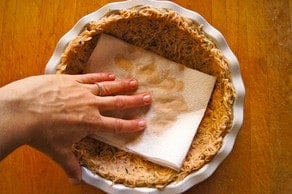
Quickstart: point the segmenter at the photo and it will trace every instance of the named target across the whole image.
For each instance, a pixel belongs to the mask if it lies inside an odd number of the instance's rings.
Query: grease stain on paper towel
[[[184,69],[184,65],[179,65],[175,68],[176,73],[176,78],[171,76],[172,72],[174,68],[167,68],[167,66],[161,67],[157,64],[155,64],[155,60],[151,57],[141,63],[137,62],[134,63],[129,59],[121,54],[117,54],[114,59],[115,65],[120,68],[125,72],[127,77],[132,78],[136,78],[139,82],[139,91],[148,91],[151,93],[153,100],[152,109],[154,114],[150,120],[149,124],[154,133],[158,133],[169,126],[169,125],[177,120],[177,115],[189,112],[189,108],[185,99],[182,94],[184,87],[183,81],[179,79],[182,75],[180,76]]]

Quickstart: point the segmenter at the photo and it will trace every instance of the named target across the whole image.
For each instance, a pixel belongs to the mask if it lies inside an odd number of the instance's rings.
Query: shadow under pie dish
[[[239,69],[238,61],[231,51],[222,35],[197,13],[183,8],[169,1],[133,0],[108,4],[97,11],[90,14],[81,19],[70,31],[61,38],[53,55],[47,65],[46,73],[77,74],[85,72],[87,62],[97,43],[100,35],[104,33],[111,35],[134,45],[150,51],[176,62],[205,73],[216,76],[216,83],[204,117],[199,127],[186,158],[180,171],[176,171],[147,161],[136,155],[121,150],[89,137],[75,144],[74,151],[83,167],[83,180],[88,183],[110,193],[180,193],[209,177],[230,152],[232,148],[243,119],[243,107],[244,89]]]

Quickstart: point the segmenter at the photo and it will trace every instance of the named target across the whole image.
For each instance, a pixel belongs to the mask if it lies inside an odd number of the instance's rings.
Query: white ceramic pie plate
[[[190,18],[197,23],[203,25],[203,30],[215,43],[230,63],[231,67],[232,79],[236,92],[236,96],[234,106],[234,118],[232,127],[229,133],[224,137],[223,144],[221,148],[211,162],[208,163],[199,170],[192,173],[183,180],[179,182],[170,184],[161,190],[153,188],[137,187],[139,188],[130,188],[120,184],[116,184],[97,175],[92,173],[91,171],[83,167],[82,168],[83,171],[82,178],[85,182],[91,185],[103,190],[108,193],[123,193],[127,194],[142,193],[149,193],[153,194],[164,193],[170,194],[171,193],[180,193],[185,191],[209,177],[217,168],[224,159],[228,156],[232,149],[236,138],[243,121],[243,108],[245,91],[240,72],[239,64],[237,59],[230,49],[222,34],[208,23],[202,16],[195,12],[184,8],[170,1],[144,0],[131,0],[127,1],[110,3],[96,11],[85,16],[79,20],[75,26],[60,39],[53,54],[46,67],[45,74],[52,74],[56,73],[56,68],[60,61],[61,55],[70,41],[79,35],[85,25],[91,21],[96,20],[102,17],[111,10],[130,8],[139,5],[149,5],[155,8],[166,8],[174,10],[184,17]]]

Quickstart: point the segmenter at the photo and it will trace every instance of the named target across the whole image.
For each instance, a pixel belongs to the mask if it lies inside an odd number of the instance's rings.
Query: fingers
[[[80,165],[77,159],[74,155],[70,149],[68,152],[64,153],[60,153],[60,156],[57,158],[55,158],[56,162],[63,168],[69,179],[72,184],[79,184],[81,181],[81,174],[82,174],[81,170]]]
[[[85,84],[92,84],[98,82],[107,81],[111,81],[115,80],[115,75],[111,73],[88,73],[90,74],[86,74],[74,75],[74,78],[77,82]]]
[[[117,110],[127,109],[137,107],[145,106],[151,104],[152,100],[151,96],[147,93],[140,93],[142,94],[128,95],[121,95],[113,96],[101,97],[97,96],[97,105],[100,111]]]
[[[96,97],[96,106],[100,112],[106,111],[127,109],[139,107],[146,106],[152,103],[152,99],[149,93],[145,93],[129,95],[118,95],[121,94],[127,94],[127,92],[132,92],[137,90],[138,86],[137,80],[133,79],[129,79],[115,80],[115,75],[108,73],[98,73],[96,74],[75,75],[75,80],[79,82],[83,86],[89,89]],[[101,116],[99,126],[98,128],[104,131],[109,131],[118,133],[122,133],[140,131],[146,128],[146,120],[136,119],[126,120],[118,118]],[[66,172],[71,178],[70,172],[70,168]],[[65,164],[63,169],[66,169]]]
[[[137,80],[133,79],[123,79],[125,80],[121,80],[109,81],[99,82],[95,84],[95,88],[93,92],[95,95],[102,96],[114,95],[116,94],[130,92],[137,90],[138,86],[138,84]]]
[[[100,130],[109,132],[120,133],[137,132],[142,130],[146,128],[146,122],[145,120],[137,119],[129,120],[125,120],[117,118],[109,117],[103,117],[101,118],[102,122],[100,129]]]

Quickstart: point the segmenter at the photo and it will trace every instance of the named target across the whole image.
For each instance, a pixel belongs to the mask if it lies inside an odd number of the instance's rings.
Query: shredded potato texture
[[[118,149],[89,137],[86,138],[74,145],[74,152],[79,159],[81,164],[99,175],[116,183],[121,183],[129,187],[151,187],[162,188],[172,182],[182,180],[191,173],[199,169],[211,160],[221,147],[225,135],[231,127],[233,115],[232,107],[233,105],[235,94],[231,78],[229,63],[211,39],[209,39],[203,31],[201,26],[171,10],[165,9],[156,9],[146,6],[138,6],[133,8],[125,10],[113,10],[98,20],[88,24],[80,34],[80,35],[70,42],[63,54],[57,72],[63,74],[77,74],[84,73],[87,66],[87,62],[96,44],[101,33],[105,33],[114,36],[134,45],[149,50],[169,59],[189,67],[217,77],[217,81],[204,117],[194,138],[191,147],[185,160],[182,169],[178,172],[171,169],[154,164],[137,156]]]

